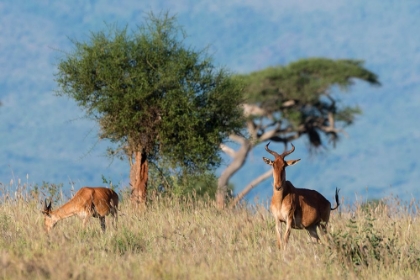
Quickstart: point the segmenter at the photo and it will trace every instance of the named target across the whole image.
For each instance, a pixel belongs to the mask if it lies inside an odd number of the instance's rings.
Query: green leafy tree
[[[243,111],[239,105],[242,100],[242,87],[225,69],[216,69],[211,60],[204,51],[196,51],[184,46],[184,30],[176,24],[175,18],[167,15],[157,16],[150,14],[146,19],[145,24],[133,31],[111,27],[105,32],[92,33],[88,42],[74,42],[75,50],[59,61],[56,80],[60,87],[59,94],[71,97],[85,110],[87,115],[97,121],[100,127],[100,138],[107,138],[118,145],[116,149],[109,149],[109,154],[129,158],[130,168],[131,200],[137,206],[144,206],[146,202],[149,163],[159,163],[159,159],[164,159],[166,164],[175,170],[180,169],[187,173],[211,169],[218,166],[220,162],[219,146],[230,133],[238,132],[243,123]]]
[[[284,143],[284,145],[301,137],[307,137],[311,148],[319,148],[323,146],[326,138],[334,146],[344,132],[344,128],[354,123],[356,116],[362,112],[358,107],[341,104],[338,99],[338,93],[348,91],[356,79],[366,82],[372,85],[380,85],[377,75],[363,67],[363,62],[356,60],[335,60],[323,58],[311,58],[297,61],[285,66],[273,67],[238,77],[246,82],[244,112],[247,118],[246,127],[248,133],[247,137],[236,135],[231,135],[231,139],[241,145],[236,151],[222,143],[222,150],[232,157],[232,161],[222,173],[218,181],[218,206],[223,208],[227,184],[229,180],[244,164],[250,150],[258,144],[270,141]],[[256,178],[238,194],[231,203],[232,207],[254,187],[272,175],[271,170]],[[336,88],[340,90],[332,90]]]

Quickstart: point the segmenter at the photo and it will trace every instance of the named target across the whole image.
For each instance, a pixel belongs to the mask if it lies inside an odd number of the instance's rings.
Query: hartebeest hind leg
[[[321,241],[328,241],[328,240],[327,223],[321,222],[319,225],[319,229],[320,237],[322,238]]]
[[[106,227],[105,217],[104,216],[100,216],[99,218],[101,226],[102,231],[105,233]]]
[[[112,207],[110,210],[110,214],[112,215],[112,224],[115,230],[116,229],[117,229],[118,216],[116,207]]]
[[[113,225],[114,229],[118,229],[118,216],[116,212],[113,216]]]
[[[320,239],[318,235],[317,230],[318,225],[315,225],[311,226],[306,228],[306,229],[308,233],[312,240],[316,242],[316,243],[320,243]]]

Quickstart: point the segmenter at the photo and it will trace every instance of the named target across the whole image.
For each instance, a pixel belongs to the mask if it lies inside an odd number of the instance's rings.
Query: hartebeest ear
[[[266,164],[273,165],[273,161],[265,157],[263,157],[263,159]]]
[[[295,164],[299,161],[301,160],[299,159],[295,159],[297,160],[287,160],[286,162],[287,166],[290,166]]]

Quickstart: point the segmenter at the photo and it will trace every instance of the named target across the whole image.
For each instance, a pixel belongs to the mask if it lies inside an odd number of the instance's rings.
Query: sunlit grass
[[[99,220],[92,218],[87,228],[83,229],[81,220],[75,217],[59,222],[48,237],[43,228],[42,195],[37,196],[29,190],[4,192],[0,202],[0,279],[69,279],[270,279],[332,279],[338,277],[342,279],[416,279],[420,271],[420,248],[418,216],[415,212],[417,206],[401,204],[398,200],[391,199],[383,203],[350,207],[340,207],[340,211],[333,211],[329,227],[330,234],[325,241],[326,245],[312,244],[304,231],[292,230],[289,246],[283,251],[277,250],[273,217],[264,207],[258,206],[219,211],[215,209],[212,201],[187,198],[153,197],[145,214],[133,212],[127,199],[122,199],[117,231],[113,228],[107,218],[107,232],[102,235]]]

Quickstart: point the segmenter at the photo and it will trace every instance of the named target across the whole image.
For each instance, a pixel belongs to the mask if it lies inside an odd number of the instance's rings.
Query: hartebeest
[[[335,198],[337,206],[331,209],[331,203],[322,195],[318,192],[314,190],[295,188],[291,182],[286,180],[286,175],[285,168],[295,164],[301,159],[293,160],[285,160],[284,158],[295,150],[293,143],[290,151],[285,151],[280,155],[274,151],[270,150],[268,147],[270,143],[268,143],[265,149],[276,158],[274,161],[264,157],[262,158],[265,162],[273,167],[273,176],[274,180],[273,187],[273,194],[270,209],[275,219],[277,236],[277,244],[281,248],[281,223],[286,223],[286,231],[284,237],[284,243],[286,246],[292,228],[297,229],[306,229],[311,237],[320,242],[317,232],[317,226],[321,227],[323,234],[327,232],[326,227],[329,220],[331,210],[337,209],[339,205],[338,191],[336,188]]]
[[[44,215],[44,223],[48,234],[58,221],[76,215],[83,219],[83,227],[85,227],[90,217],[99,218],[102,230],[104,233],[106,228],[105,221],[105,216],[109,214],[113,215],[113,224],[116,229],[117,217],[117,211],[119,200],[117,193],[111,189],[103,187],[83,187],[75,194],[73,198],[56,210],[52,210],[51,201],[47,204],[46,200],[44,203],[44,209],[42,212]]]

